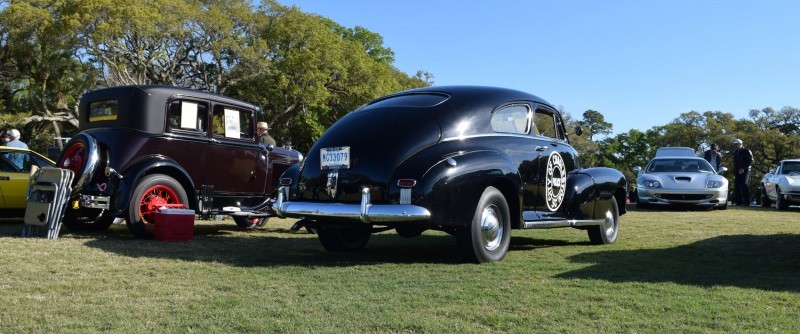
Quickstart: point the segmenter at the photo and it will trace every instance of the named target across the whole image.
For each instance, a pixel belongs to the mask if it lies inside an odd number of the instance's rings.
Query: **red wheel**
[[[86,147],[82,141],[77,141],[69,146],[61,157],[58,162],[58,166],[62,168],[71,170],[76,176],[80,175],[87,160],[87,152]]]
[[[154,214],[160,206],[181,205],[189,207],[186,193],[178,181],[171,177],[161,174],[153,174],[145,177],[138,183],[133,192],[129,205],[128,216],[126,221],[131,232],[138,238],[149,239],[154,236]]]

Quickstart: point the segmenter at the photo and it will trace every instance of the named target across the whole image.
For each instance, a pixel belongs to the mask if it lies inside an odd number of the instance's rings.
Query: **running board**
[[[537,221],[525,221],[523,227],[525,229],[543,229],[550,228],[573,227],[596,226],[604,224],[606,220],[604,219],[593,219],[591,220],[559,220]]]

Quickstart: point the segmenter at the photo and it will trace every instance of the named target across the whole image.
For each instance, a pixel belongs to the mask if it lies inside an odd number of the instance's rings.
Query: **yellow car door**
[[[0,194],[2,198],[0,201],[0,209],[25,209],[27,205],[27,197],[30,175],[31,166],[46,167],[53,167],[52,162],[37,154],[27,150],[21,149],[3,148],[0,151]]]

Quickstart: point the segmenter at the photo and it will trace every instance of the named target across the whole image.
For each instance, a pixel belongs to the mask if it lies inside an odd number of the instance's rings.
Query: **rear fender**
[[[508,157],[493,151],[473,151],[471,152],[461,152],[443,158],[426,171],[413,191],[412,203],[426,207],[431,213],[431,220],[435,225],[465,226],[470,224],[478,202],[483,191],[490,186],[495,186],[503,192],[512,211],[519,213],[518,207],[521,185],[521,179],[514,164]],[[406,178],[402,174],[395,177]],[[394,183],[391,187],[398,187]],[[412,160],[405,163],[414,163]]]
[[[189,203],[190,209],[197,210],[198,206],[197,200],[198,196],[195,185],[186,170],[175,161],[164,156],[158,155],[143,158],[139,160],[134,164],[119,173],[124,176],[119,181],[112,198],[111,215],[118,216],[126,211],[134,189],[144,176],[152,174],[163,174],[175,178],[183,187],[186,192]]]

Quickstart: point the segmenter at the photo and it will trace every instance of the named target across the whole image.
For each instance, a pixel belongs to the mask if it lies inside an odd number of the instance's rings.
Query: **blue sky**
[[[588,109],[598,110],[614,127],[614,134],[632,129],[647,130],[654,126],[667,124],[682,113],[690,111],[720,111],[734,114],[738,118],[746,118],[750,109],[800,107],[800,1],[610,1],[540,1],[414,0],[392,1],[366,0],[277,0],[282,4],[327,17],[346,27],[362,26],[383,36],[385,45],[395,52],[395,66],[411,75],[421,69],[433,73],[436,86],[468,84],[506,87],[533,93],[578,118]]]

